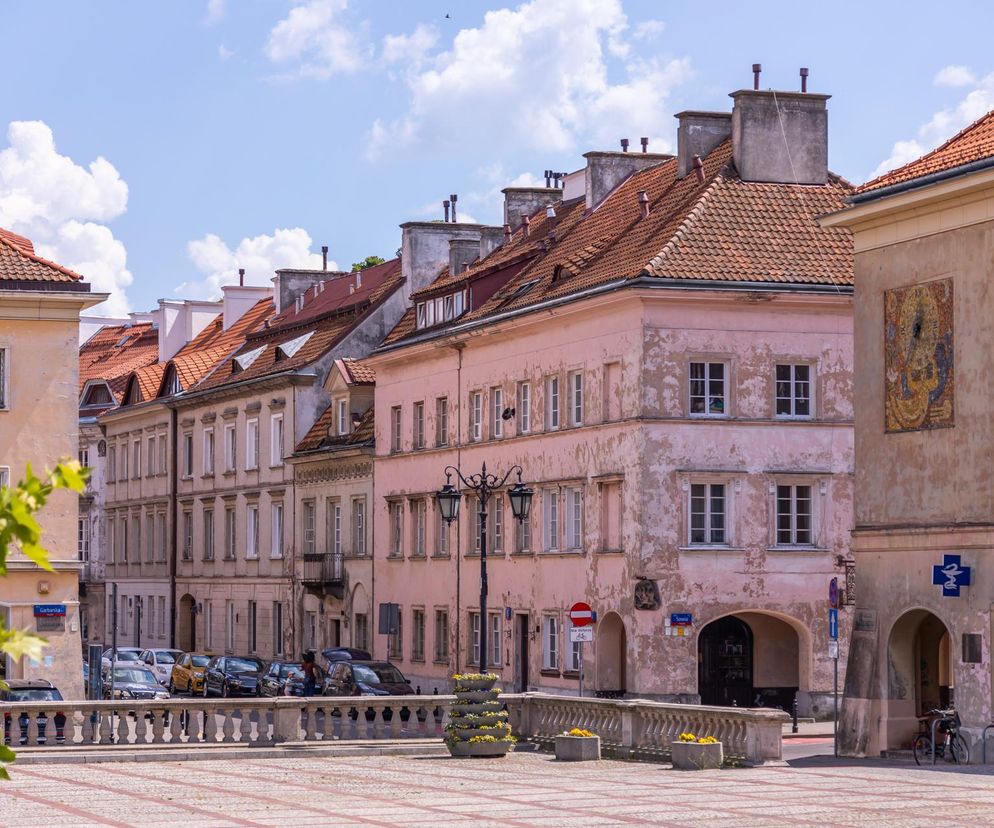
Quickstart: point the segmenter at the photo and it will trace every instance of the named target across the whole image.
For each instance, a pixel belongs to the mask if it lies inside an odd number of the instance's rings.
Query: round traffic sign
[[[591,608],[587,603],[581,602],[576,602],[570,609],[569,613],[571,622],[574,627],[580,627],[589,625],[593,623],[593,612]]]

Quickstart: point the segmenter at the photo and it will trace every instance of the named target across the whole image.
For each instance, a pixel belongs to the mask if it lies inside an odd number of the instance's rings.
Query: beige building
[[[909,746],[919,727],[918,719],[934,708],[954,705],[961,716],[974,761],[980,761],[979,736],[994,715],[991,649],[994,619],[994,433],[987,382],[994,339],[990,262],[994,256],[994,111],[933,152],[858,189],[850,207],[823,220],[826,225],[851,227],[855,244],[855,429],[856,471],[854,553],[856,564],[856,604],[841,729],[841,747],[849,755],[872,755]]]
[[[29,463],[38,473],[58,460],[77,457],[77,424],[78,364],[75,356],[78,345],[80,312],[104,300],[107,294],[94,294],[79,275],[36,255],[30,240],[0,229],[0,485],[20,478]],[[44,542],[55,572],[43,572],[15,551],[7,561],[8,573],[0,579],[0,616],[8,627],[38,631],[50,642],[39,662],[0,660],[0,678],[47,678],[58,686],[66,698],[83,698],[78,587],[80,566],[77,549],[77,494],[57,491],[41,515]]]

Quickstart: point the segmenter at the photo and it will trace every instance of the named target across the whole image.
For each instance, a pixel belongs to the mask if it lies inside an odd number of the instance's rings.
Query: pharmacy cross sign
[[[941,585],[943,597],[959,597],[961,587],[970,586],[972,567],[961,566],[961,556],[957,555],[945,554],[943,558],[942,564],[933,565],[932,584]]]

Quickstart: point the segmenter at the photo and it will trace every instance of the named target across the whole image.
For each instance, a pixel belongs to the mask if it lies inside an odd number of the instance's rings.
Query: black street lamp
[[[446,484],[435,494],[442,518],[449,525],[457,518],[461,494],[451,483],[451,478],[454,473],[465,487],[475,492],[479,502],[479,533],[481,576],[480,585],[480,672],[485,674],[487,667],[487,628],[488,624],[487,605],[488,586],[486,565],[487,561],[487,505],[494,491],[502,488],[513,473],[517,472],[518,480],[507,492],[514,518],[521,522],[529,517],[533,490],[522,483],[522,470],[520,466],[514,466],[499,480],[496,475],[488,474],[484,462],[481,473],[465,477],[457,468],[450,466],[445,468]]]

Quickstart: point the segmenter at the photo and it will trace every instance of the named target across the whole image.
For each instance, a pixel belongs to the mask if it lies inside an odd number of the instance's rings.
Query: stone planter
[[[500,702],[496,701],[481,701],[463,704],[457,703],[451,708],[452,712],[456,712],[462,714],[479,714],[500,712],[501,708]]]
[[[555,740],[555,754],[558,761],[584,761],[599,760],[601,756],[601,744],[599,736],[584,736],[556,735]]]
[[[499,690],[494,687],[497,677],[492,677],[460,680],[455,691],[458,701],[450,710],[450,720],[446,727],[446,744],[452,757],[503,756],[512,748],[511,729],[505,726],[497,730],[483,730],[482,725],[506,724],[506,713],[502,713],[498,698]],[[488,736],[495,737],[497,741],[474,742],[470,739]]]
[[[455,692],[485,690],[489,690],[493,688],[494,682],[490,679],[467,679],[463,678],[457,683],[455,688]]]
[[[691,770],[720,769],[723,763],[723,746],[720,742],[711,744],[702,744],[695,742],[683,742],[677,741],[672,743],[672,761],[674,769]]]
[[[456,741],[447,741],[447,745],[452,756],[461,758],[476,757],[503,757],[510,749],[513,743],[506,741],[476,743]]]

